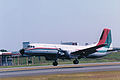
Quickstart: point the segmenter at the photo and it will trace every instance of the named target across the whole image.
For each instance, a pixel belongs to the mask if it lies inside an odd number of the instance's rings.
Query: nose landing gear
[[[53,63],[53,66],[57,66],[58,64],[57,60],[56,59]]]

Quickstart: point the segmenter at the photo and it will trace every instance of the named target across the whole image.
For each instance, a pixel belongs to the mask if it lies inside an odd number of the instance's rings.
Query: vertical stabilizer
[[[97,45],[106,44],[108,44],[104,47],[106,48],[110,48],[110,46],[112,42],[111,34],[111,30],[106,28],[103,30],[103,31],[99,41]]]

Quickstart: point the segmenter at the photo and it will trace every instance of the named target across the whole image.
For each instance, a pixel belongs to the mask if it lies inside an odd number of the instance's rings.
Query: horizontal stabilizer
[[[109,51],[107,52],[114,51],[120,51],[120,48],[114,48],[106,51]]]

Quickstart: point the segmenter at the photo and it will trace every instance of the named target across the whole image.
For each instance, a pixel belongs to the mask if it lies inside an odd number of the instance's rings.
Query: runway
[[[57,67],[53,67],[52,69],[52,66],[42,66],[42,68],[39,67],[40,68],[33,69],[24,69],[27,68],[28,67],[21,67],[24,68],[23,70],[13,70],[9,71],[11,70],[1,71],[4,69],[17,69],[15,68],[0,68],[1,72],[0,70],[0,78],[16,77],[25,76],[33,76],[42,75],[57,74],[69,73],[73,73],[88,72],[103,71],[116,71],[120,70],[120,62],[116,62],[112,63],[113,62],[109,63],[86,63],[73,66],[75,65],[68,65],[70,66],[66,65],[61,65]],[[69,66],[67,67],[60,67],[62,66]],[[44,67],[49,67],[47,68],[43,68]],[[38,66],[33,66],[36,67]],[[29,67],[32,68],[34,67]]]

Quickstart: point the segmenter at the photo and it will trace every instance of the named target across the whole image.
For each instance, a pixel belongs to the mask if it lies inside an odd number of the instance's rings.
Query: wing
[[[106,46],[106,44],[100,44],[102,45],[95,46],[88,48],[76,51],[77,52],[73,52],[70,54],[75,55],[77,55],[81,57],[85,57],[88,56],[88,55],[93,53],[97,51],[95,50],[104,46]]]

